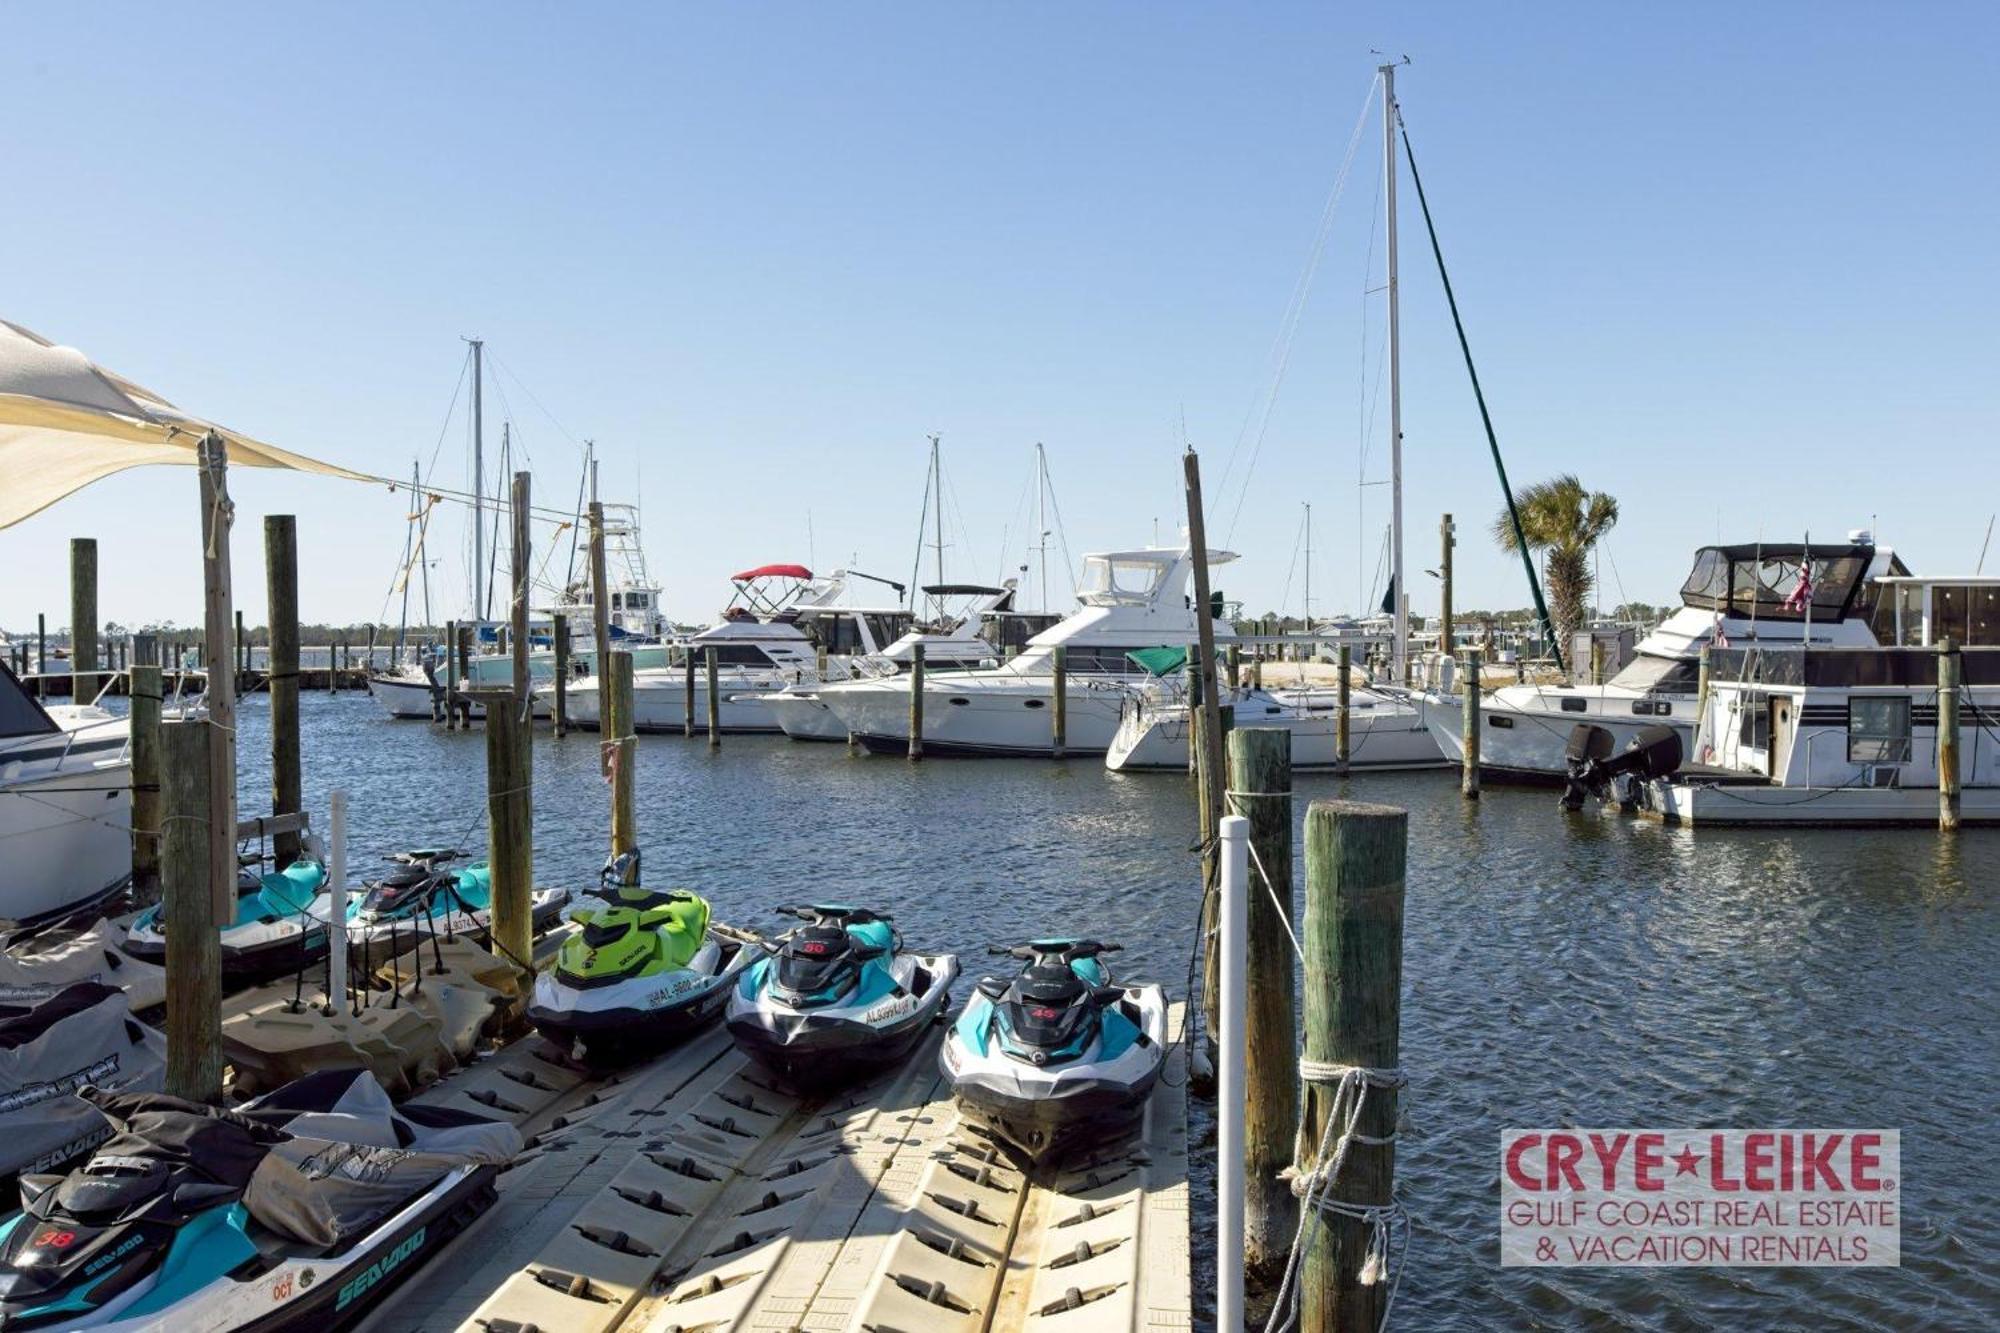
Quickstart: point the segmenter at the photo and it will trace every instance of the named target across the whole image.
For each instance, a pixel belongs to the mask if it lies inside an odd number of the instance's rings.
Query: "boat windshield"
[[[1174,563],[1171,559],[1087,555],[1079,594],[1100,602],[1150,603]]]
[[[52,733],[60,730],[9,668],[0,663],[0,738]]]
[[[1783,545],[1704,547],[1698,552],[1695,565],[1682,589],[1683,604],[1739,617],[1792,621],[1805,620],[1808,600],[1813,620],[1827,621],[1843,618],[1874,556],[1874,547],[1863,545],[1810,549],[1794,543]],[[1802,568],[1810,567],[1810,598],[1796,597]]]
[[[1614,688],[1654,694],[1693,694],[1698,687],[1699,668],[1697,660],[1639,654],[1608,682]]]

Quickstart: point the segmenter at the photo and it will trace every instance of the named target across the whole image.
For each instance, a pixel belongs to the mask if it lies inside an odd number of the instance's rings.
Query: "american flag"
[[[1796,611],[1805,609],[1810,603],[1813,593],[1813,585],[1811,580],[1809,559],[1802,559],[1795,588],[1785,601],[1784,609]]]
[[[1718,649],[1726,649],[1730,645],[1724,629],[1723,617],[1718,613],[1714,618],[1711,639],[1711,647]]]

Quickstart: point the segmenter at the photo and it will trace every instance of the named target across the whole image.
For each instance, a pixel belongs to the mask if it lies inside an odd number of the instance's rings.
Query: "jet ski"
[[[1114,1131],[1138,1116],[1160,1073],[1166,1049],[1167,1001],[1159,985],[1118,985],[1101,957],[1121,947],[1088,939],[1051,938],[993,952],[1027,964],[1013,979],[983,977],[943,1044],[939,1061],[969,1119],[1039,1163],[1084,1140]]]
[[[366,1071],[330,1070],[310,1075],[231,1112],[159,1094],[116,1094],[89,1087],[79,1093],[107,1122],[112,1136],[86,1163],[66,1175],[23,1176],[23,1210],[0,1224],[0,1328],[11,1330],[94,1329],[114,1333],[331,1329],[349,1325],[417,1269],[493,1201],[495,1176],[522,1148],[514,1126],[439,1107],[395,1106]]]
[[[222,973],[225,987],[235,988],[288,975],[324,957],[327,944],[324,916],[310,910],[325,884],[326,870],[319,858],[308,856],[277,872],[260,875],[254,866],[241,868],[238,879],[236,916],[221,932]],[[129,928],[122,948],[134,958],[164,966],[167,945],[161,905],[142,911]]]
[[[490,924],[492,889],[490,868],[483,860],[455,870],[449,865],[466,854],[453,848],[413,849],[388,858],[396,868],[362,884],[359,893],[350,895],[346,920],[350,954],[363,961],[382,959],[417,947],[425,938],[467,936],[484,939]],[[562,889],[537,889],[531,897],[532,931],[538,934],[556,924],[569,895]],[[332,918],[331,896],[321,895],[312,912],[323,925]]]
[[[638,886],[636,853],[607,863],[600,885],[565,914],[579,929],[563,941],[553,962],[537,976],[527,1014],[532,1026],[582,1061],[612,1063],[654,1051],[704,1026],[720,1012],[731,985],[746,963],[742,945],[709,931],[710,909],[706,899],[685,890],[655,891]]]
[[[85,1084],[112,1091],[158,1091],[164,1083],[165,1036],[131,1018],[126,994],[117,987],[94,981],[75,982],[32,1005],[0,1005],[0,1178],[24,1172],[44,1172],[66,1165],[109,1135],[101,1117],[72,1094]]]
[[[813,1087],[839,1081],[900,1061],[949,1006],[949,988],[960,970],[955,954],[921,955],[906,951],[888,916],[857,907],[822,904],[776,909],[807,923],[762,946],[765,955],[748,968],[730,994],[725,1024],[743,1051],[794,1084]]]

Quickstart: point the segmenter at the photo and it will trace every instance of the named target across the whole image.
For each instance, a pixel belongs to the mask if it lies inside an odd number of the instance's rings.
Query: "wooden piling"
[[[1601,686],[1605,683],[1606,669],[1606,647],[1603,640],[1594,636],[1591,640],[1590,657],[1591,682],[1593,686]]]
[[[1440,529],[1441,548],[1440,585],[1440,605],[1438,651],[1448,658],[1454,653],[1454,617],[1453,592],[1455,537],[1455,525],[1452,513],[1445,513],[1442,518]]]
[[[272,771],[271,784],[271,811],[276,816],[302,811],[302,789],[296,517],[291,515],[268,515],[264,521],[269,648],[267,686],[270,698]],[[288,830],[274,835],[273,850],[279,869],[289,865],[300,856],[301,842],[298,832]]]
[[[234,668],[236,672],[239,691],[248,688],[247,678],[249,670],[249,653],[248,637],[245,630],[244,614],[241,608],[236,608],[234,615],[234,639],[235,653]]]
[[[588,509],[589,539],[589,574],[592,593],[593,631],[592,675],[596,678],[598,693],[598,730],[605,735],[606,675],[611,648],[605,523],[602,504],[593,498]],[[595,463],[592,463],[592,484],[595,484]]]
[[[1400,1060],[1400,1000],[1408,813],[1394,806],[1323,800],[1312,803],[1306,819],[1304,1050],[1308,1081],[1295,1161],[1302,1178],[1314,1169],[1329,1119],[1348,1110],[1335,1104],[1339,1070],[1350,1067],[1379,1072],[1390,1083]],[[1321,1235],[1306,1246],[1300,1275],[1301,1333],[1355,1333],[1380,1327],[1389,1281],[1361,1282],[1372,1231],[1368,1222],[1326,1212],[1317,1219]],[[1394,1086],[1368,1086],[1342,1169],[1325,1193],[1333,1201],[1359,1207],[1387,1207],[1392,1199],[1394,1155],[1394,1138],[1398,1097]]]
[[[705,649],[705,668],[707,691],[707,714],[708,744],[711,749],[720,748],[721,736],[719,717],[719,694],[717,648],[712,644]]]
[[[606,670],[599,675],[603,711],[599,721],[612,790],[611,854],[614,858],[638,847],[636,820],[636,770],[637,740],[634,727],[633,660],[630,651],[614,651],[607,656]]]
[[[1480,780],[1482,711],[1481,652],[1477,649],[1468,649],[1464,656],[1464,681],[1462,695],[1462,795],[1469,800],[1478,800],[1480,795]]]
[[[1228,739],[1229,812],[1250,819],[1251,865],[1249,879],[1247,973],[1251,978],[1245,1036],[1247,1051],[1245,1262],[1260,1281],[1281,1275],[1297,1223],[1296,1201],[1278,1172],[1290,1162],[1298,1123],[1295,1018],[1291,978],[1295,967],[1290,925],[1294,916],[1290,736],[1284,729],[1251,727],[1232,731]]]
[[[221,987],[220,933],[212,912],[210,842],[216,819],[210,800],[212,752],[207,721],[178,719],[159,725],[161,770],[164,778],[161,873],[166,954],[165,961],[167,1061],[166,1092],[193,1101],[220,1105],[222,1094]],[[236,876],[232,865],[226,887],[233,902]],[[234,850],[234,824],[223,830]]]
[[[1227,647],[1226,652],[1227,676],[1229,689],[1232,693],[1242,686],[1242,651],[1240,643],[1231,642]]]
[[[556,737],[565,736],[567,729],[567,684],[570,668],[570,648],[568,616],[556,612],[552,617],[553,685],[552,714],[552,730]]]
[[[37,677],[42,677],[47,674],[46,613],[37,613],[37,623],[35,660]],[[37,686],[38,695],[44,692],[44,682],[38,678]]]
[[[684,661],[684,697],[683,718],[684,738],[692,738],[694,734],[695,721],[696,674],[695,667],[695,650],[691,643],[683,649]]]
[[[1056,759],[1063,759],[1066,755],[1067,729],[1067,645],[1057,644],[1053,652],[1052,747],[1052,756]]]
[[[487,765],[489,846],[492,900],[492,937],[502,954],[524,969],[531,958],[532,858],[533,854],[530,733],[519,721],[512,687],[489,687],[469,692],[469,697],[483,705]]]
[[[204,664],[208,677],[206,689],[209,799],[208,880],[213,926],[231,925],[236,917],[236,682],[231,671],[232,583],[230,548],[234,511],[227,492],[227,452],[221,437],[212,431],[204,435],[197,450],[204,578]]]
[[[1937,698],[1936,751],[1939,798],[1939,828],[1945,831],[1956,831],[1960,826],[1961,803],[1960,756],[1960,690],[1961,658],[1951,639],[1947,636],[1938,645],[1937,672],[1938,689]]]
[[[135,906],[146,907],[158,902],[160,894],[162,780],[161,727],[164,694],[160,667],[143,663],[132,666],[129,675],[132,806],[132,898]]]
[[[457,730],[458,714],[455,704],[455,674],[454,667],[457,657],[458,621],[447,621],[445,639],[447,647],[443,655],[442,666],[445,677],[443,684],[444,692],[444,719],[447,731]]]
[[[1351,710],[1350,703],[1351,645],[1341,644],[1337,649],[1336,765],[1339,771],[1345,773],[1349,768],[1351,753]]]
[[[471,686],[470,667],[474,640],[477,633],[477,626],[460,623],[453,650],[454,667],[453,677],[458,694],[459,707],[461,711],[461,729],[470,729],[471,721],[472,701],[465,691]]]
[[[96,539],[91,538],[73,538],[70,544],[71,566],[71,658],[70,699],[75,704],[88,704],[95,695],[95,673],[98,666],[98,555]]]
[[[912,646],[911,670],[909,677],[908,743],[907,754],[910,761],[920,761],[923,757],[925,690],[925,645],[920,641]]]
[[[372,674],[374,670],[377,633],[377,626],[372,623],[368,626],[368,632],[363,669],[364,676]]]

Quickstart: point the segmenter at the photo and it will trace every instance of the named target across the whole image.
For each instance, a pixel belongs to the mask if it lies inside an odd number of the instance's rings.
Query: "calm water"
[[[1306,797],[1351,794],[1404,805],[1411,811],[1403,1043],[1410,1085],[1398,1181],[1417,1225],[1395,1320],[1401,1329],[1944,1329],[2000,1327],[2000,1176],[1993,1145],[2000,1113],[2000,832],[1970,832],[1949,843],[1927,832],[1688,833],[1610,819],[1564,821],[1547,791],[1492,790],[1472,808],[1441,773],[1299,780],[1301,820]],[[649,882],[698,888],[725,919],[770,927],[769,905],[832,896],[892,910],[911,943],[977,955],[982,946],[1052,931],[1086,932],[1127,945],[1121,970],[1183,990],[1192,931],[1191,793],[1176,776],[1110,776],[1093,764],[850,758],[841,747],[732,736],[715,755],[699,740],[641,738],[638,801]],[[1498,1137],[1503,1126],[1883,1126],[1903,1130],[1903,1266],[1900,1270],[1504,1271],[1498,1267]],[[384,720],[368,697],[305,699],[306,798],[317,814],[336,785],[350,792],[350,864],[424,842],[483,844],[484,736]],[[542,883],[590,883],[605,853],[609,810],[592,733],[536,742],[536,865]],[[267,701],[253,696],[240,719],[246,811],[267,799]]]

